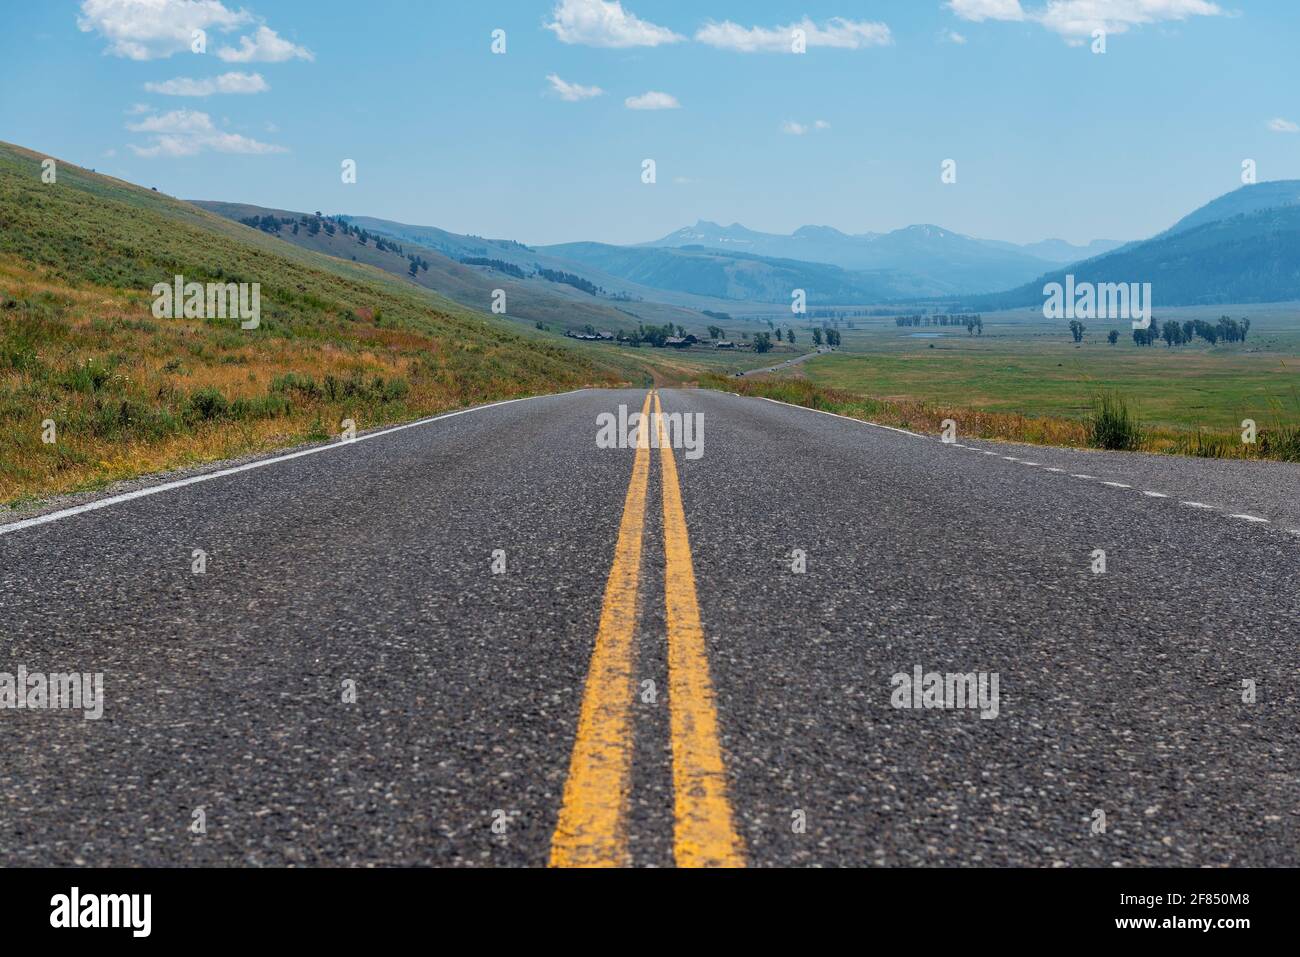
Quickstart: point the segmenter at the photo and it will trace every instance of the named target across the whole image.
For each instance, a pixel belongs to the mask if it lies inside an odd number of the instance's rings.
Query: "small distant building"
[[[715,343],[715,348],[720,349],[735,349],[736,345],[733,341],[725,340],[720,340]]]
[[[604,331],[599,331],[574,333],[572,330],[566,330],[565,335],[570,338],[583,341],[592,341],[615,340],[615,333]]]
[[[665,345],[676,348],[684,348],[689,347],[694,339],[694,337],[686,337],[670,336],[665,339]]]

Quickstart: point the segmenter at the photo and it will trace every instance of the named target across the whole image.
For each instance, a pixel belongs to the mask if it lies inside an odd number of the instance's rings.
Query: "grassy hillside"
[[[0,427],[7,439],[0,451],[0,502],[96,486],[140,473],[336,435],[346,417],[362,429],[476,402],[616,381],[620,376],[576,348],[455,304],[372,267],[302,249],[166,196],[59,162],[56,184],[41,182],[41,155],[0,142]],[[261,283],[261,326],[243,331],[237,319],[154,319],[150,288],[178,274],[195,281]]]

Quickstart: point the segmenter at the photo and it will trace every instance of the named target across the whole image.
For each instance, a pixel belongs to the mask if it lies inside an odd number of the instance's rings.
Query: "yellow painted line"
[[[632,753],[631,705],[635,689],[634,675],[636,607],[650,461],[647,442],[637,448],[587,680],[560,813],[552,839],[550,861],[551,867],[616,867],[629,865],[626,828]],[[641,412],[648,417],[652,392],[648,392]]]
[[[744,867],[744,844],[736,831],[727,791],[726,773],[719,739],[717,714],[699,609],[689,540],[675,461],[663,419],[658,417],[664,519],[665,583],[675,816],[674,855],[678,867]],[[654,400],[657,415],[662,411],[657,393]]]

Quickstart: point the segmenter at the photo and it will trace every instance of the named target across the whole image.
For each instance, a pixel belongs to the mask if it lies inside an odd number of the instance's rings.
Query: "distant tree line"
[[[526,278],[526,274],[519,266],[502,260],[483,257],[464,257],[459,260],[462,264],[480,266],[484,266],[502,272],[520,279]]]
[[[820,308],[816,308],[807,311],[808,318],[840,320],[850,318],[863,318],[880,311],[862,309],[852,310]]]
[[[1215,345],[1222,341],[1228,343],[1245,342],[1251,323],[1247,317],[1239,321],[1224,315],[1213,325],[1204,320],[1188,320],[1180,323],[1174,320],[1167,320],[1161,323],[1153,321],[1146,329],[1132,329],[1132,337],[1135,344],[1141,346],[1152,346],[1158,341],[1164,341],[1169,348],[1189,344],[1198,336],[1211,345]],[[1107,337],[1113,345],[1119,335],[1113,333],[1116,338]]]
[[[569,285],[593,296],[604,295],[604,289],[577,275],[562,271],[546,269],[538,266],[536,275],[555,283],[559,283]]]
[[[982,317],[978,314],[926,314],[920,313],[894,317],[896,326],[902,327],[939,326],[943,327],[954,326],[964,326],[969,333],[977,332],[982,335]]]

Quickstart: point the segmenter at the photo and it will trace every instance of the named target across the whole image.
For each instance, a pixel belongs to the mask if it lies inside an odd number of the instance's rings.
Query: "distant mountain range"
[[[851,271],[832,264],[760,256],[742,252],[716,250],[697,245],[678,248],[632,247],[595,243],[572,243],[541,248],[551,256],[658,290],[675,290],[718,299],[790,304],[793,289],[805,289],[808,303],[818,305],[871,302],[931,295],[958,287],[938,287],[933,283],[898,270]]]
[[[1028,283],[1005,292],[962,298],[962,306],[984,310],[1042,304],[1044,284],[1063,281],[1067,273],[1074,275],[1076,282],[1151,282],[1154,307],[1284,301],[1300,299],[1300,181],[1291,180],[1248,185],[1209,202],[1150,240],[1130,243],[1103,255],[1048,272]]]
[[[494,288],[506,288],[513,318],[615,329],[670,321],[688,326],[703,311],[741,311],[789,304],[793,290],[805,289],[809,306],[840,306],[939,301],[953,307],[989,310],[1042,304],[1042,286],[1072,273],[1079,282],[1152,282],[1155,306],[1300,299],[1300,180],[1249,185],[1212,201],[1151,239],[1125,243],[1101,239],[1082,247],[1053,239],[1025,245],[968,237],[937,226],[919,225],[884,233],[847,234],[826,226],[805,226],[786,236],[702,221],[650,243],[626,246],[587,242],[532,247],[507,239],[490,239],[363,216],[344,217],[352,224],[421,251],[430,266],[413,280],[467,305],[484,309]],[[407,268],[404,259],[350,244],[344,248],[322,236],[290,236],[286,231],[281,238],[338,255],[347,255],[399,273]],[[253,207],[212,203],[204,206],[238,220],[258,211]]]
[[[805,226],[788,235],[758,232],[737,224],[725,226],[702,220],[657,240],[631,247],[597,243],[573,243],[541,247],[546,253],[651,287],[763,302],[788,302],[793,288],[804,288],[812,304],[842,304],[997,291],[1021,284],[1061,263],[1087,258],[1123,245],[1119,241],[1099,240],[1083,248],[1058,240],[1047,240],[1024,247],[1009,243],[976,239],[933,225],[916,225],[886,233],[847,234],[828,226]]]
[[[830,226],[803,226],[790,235],[756,232],[736,223],[726,227],[702,219],[691,227],[684,227],[663,238],[639,245],[650,247],[672,247],[699,246],[772,257],[833,264],[850,270],[895,269],[925,273],[940,265],[969,263],[1012,270],[1041,266],[1042,262],[1063,264],[1102,254],[1124,244],[1117,240],[1095,240],[1087,246],[1077,246],[1060,239],[1049,239],[1026,245],[968,237],[934,225],[916,225],[885,233],[847,234]]]

